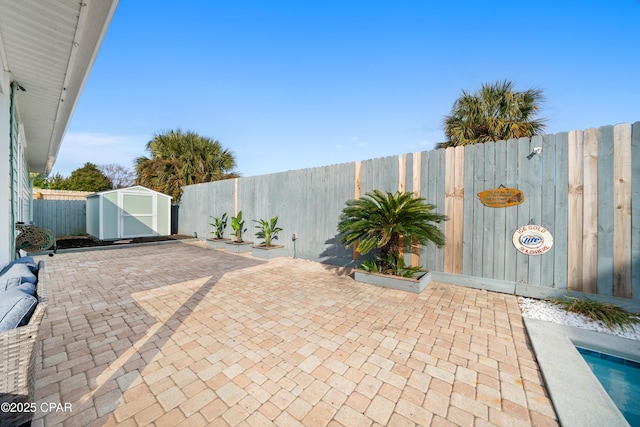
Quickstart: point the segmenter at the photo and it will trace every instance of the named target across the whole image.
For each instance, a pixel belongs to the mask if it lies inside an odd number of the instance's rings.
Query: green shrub
[[[341,234],[339,241],[348,247],[355,245],[357,252],[364,255],[373,250],[377,250],[376,267],[380,273],[412,277],[421,270],[413,267],[406,267],[401,255],[403,244],[414,243],[424,245],[430,242],[441,248],[445,242],[444,234],[436,224],[447,220],[447,216],[434,212],[435,206],[427,203],[424,198],[416,197],[410,192],[385,193],[379,190],[373,190],[360,199],[346,201],[339,219],[338,230]],[[372,269],[374,265],[365,265],[364,269]]]
[[[222,213],[224,214],[220,217],[215,217],[211,216],[212,219],[213,217],[214,222],[209,224],[213,227],[214,231],[211,232],[211,234],[214,234],[216,239],[222,239],[223,237],[224,229],[226,228],[227,224],[227,213]]]
[[[634,324],[640,323],[640,317],[626,311],[620,307],[613,304],[588,299],[588,298],[583,299],[572,297],[553,298],[551,302],[555,303],[562,306],[568,311],[584,315],[590,319],[604,323],[608,328],[612,330],[617,326],[624,330],[628,327],[635,331]]]
[[[282,228],[277,226],[278,216],[275,216],[268,221],[263,219],[258,220],[254,220],[254,222],[258,223],[258,232],[256,232],[256,237],[264,240],[264,246],[270,247],[272,240],[278,240],[278,235],[277,237],[278,232],[283,230]]]

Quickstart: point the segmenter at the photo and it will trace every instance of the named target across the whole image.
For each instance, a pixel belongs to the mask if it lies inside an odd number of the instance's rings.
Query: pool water
[[[579,347],[577,348],[604,388],[631,426],[636,427],[640,427],[640,363],[618,357]]]

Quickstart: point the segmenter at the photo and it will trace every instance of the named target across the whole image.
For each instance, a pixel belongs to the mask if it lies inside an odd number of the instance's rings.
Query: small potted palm
[[[226,242],[230,241],[230,239],[224,237],[224,231],[227,225],[227,214],[223,212],[223,215],[219,217],[211,217],[213,220],[213,222],[209,224],[213,227],[213,231],[211,233],[215,237],[206,239],[207,246],[211,248],[217,249],[224,248]]]
[[[447,220],[447,216],[434,212],[435,206],[428,204],[424,198],[415,198],[411,192],[384,193],[378,190],[373,190],[360,199],[347,201],[339,220],[338,230],[341,234],[339,240],[348,247],[355,244],[357,252],[364,255],[373,250],[375,254],[374,258],[363,262],[354,275],[355,280],[381,286],[414,292],[421,292],[432,279],[429,272],[419,267],[406,265],[402,251],[404,242],[424,245],[430,242],[441,248],[445,242],[444,233],[434,224]]]
[[[252,255],[261,258],[271,258],[279,256],[282,256],[283,249],[283,245],[277,245],[273,244],[273,241],[278,239],[277,233],[283,230],[282,228],[277,226],[278,216],[276,216],[268,220],[262,219],[253,221],[258,224],[257,227],[256,237],[263,240],[263,242],[252,247]]]
[[[237,215],[231,218],[231,224],[233,231],[233,240],[229,241],[225,243],[225,249],[231,252],[237,253],[250,251],[253,244],[253,242],[248,242],[243,240],[242,234],[246,231],[245,225],[245,221],[242,216],[242,211],[238,211]]]

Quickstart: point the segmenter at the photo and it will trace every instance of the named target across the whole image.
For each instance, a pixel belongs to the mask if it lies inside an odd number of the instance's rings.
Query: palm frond
[[[431,242],[440,247],[445,244],[445,239],[441,229],[434,225],[447,219],[444,215],[435,212],[435,206],[428,204],[424,198],[414,198],[413,194],[409,192],[385,193],[379,190],[373,190],[360,199],[347,201],[339,219],[338,230],[341,234],[339,241],[349,247],[357,243],[356,250],[362,255],[378,248],[384,263],[390,254],[397,254],[401,248],[401,235],[408,241],[415,241],[421,244]]]
[[[541,89],[534,88],[524,91],[516,91],[513,82],[506,80],[490,84],[484,84],[479,91],[471,94],[463,90],[461,96],[454,102],[450,114],[446,116],[443,121],[445,135],[448,140],[437,145],[438,149],[493,141],[515,139],[523,137],[530,137],[540,133],[544,130],[544,120],[535,117],[544,99]]]

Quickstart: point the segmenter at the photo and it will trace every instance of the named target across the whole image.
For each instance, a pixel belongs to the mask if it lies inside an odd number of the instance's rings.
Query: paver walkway
[[[49,311],[42,328],[42,354],[37,363],[36,397],[40,409],[43,403],[61,405],[36,415],[33,426],[178,426],[223,425],[264,426],[411,426],[558,425],[525,333],[516,297],[433,282],[419,295],[357,283],[337,268],[302,260],[283,258],[269,261],[181,243],[71,253],[61,253],[44,261]]]

